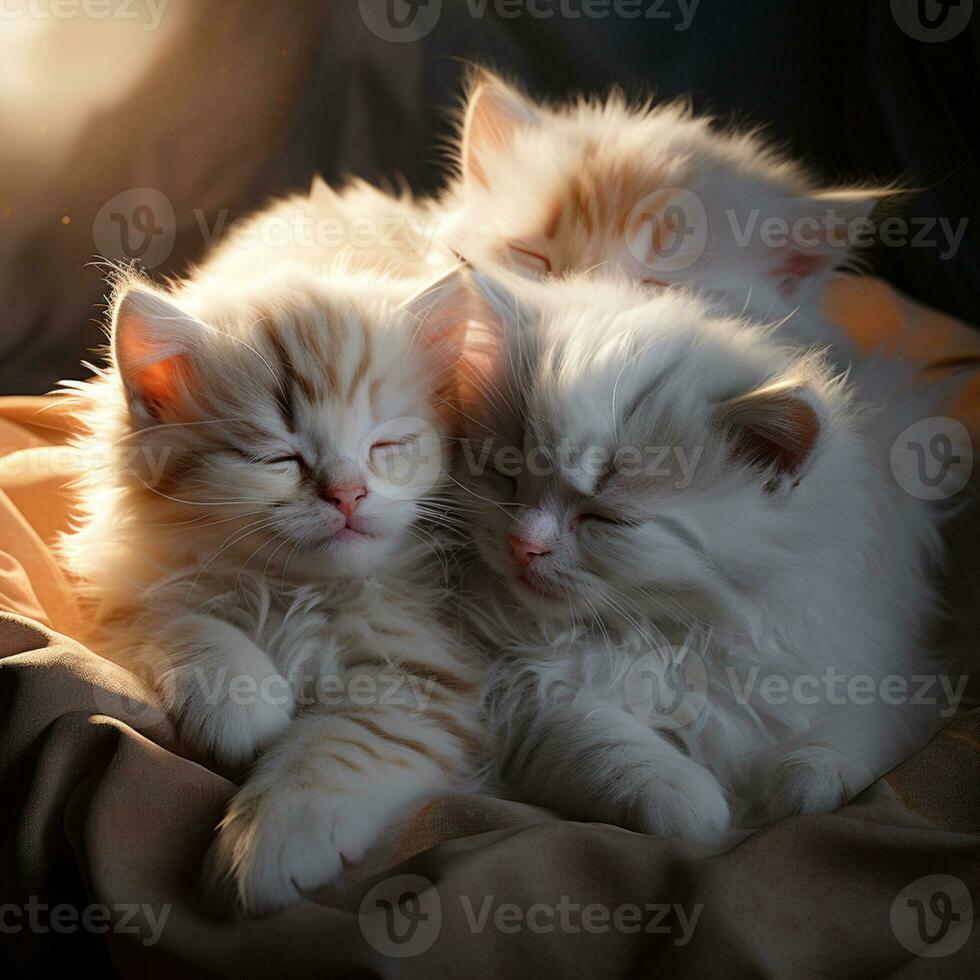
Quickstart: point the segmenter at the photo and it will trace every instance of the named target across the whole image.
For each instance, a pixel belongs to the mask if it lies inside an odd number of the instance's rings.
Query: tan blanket
[[[926,748],[835,814],[790,818],[753,835],[723,855],[709,858],[696,844],[639,835],[610,826],[561,821],[543,810],[482,796],[437,798],[408,812],[345,886],[267,919],[227,925],[210,917],[195,895],[201,860],[234,785],[174,751],[174,730],[137,680],[70,639],[79,617],[71,589],[48,548],[70,517],[71,495],[63,488],[77,462],[63,445],[72,425],[56,403],[37,399],[0,399],[0,948],[22,972],[49,977],[87,965],[132,976],[357,976],[754,977],[980,976],[980,813],[980,712],[961,716]],[[922,361],[980,349],[980,338],[962,326],[913,304],[871,279],[838,284],[827,299],[833,314],[868,346],[887,339]],[[950,579],[951,600],[976,610],[976,535],[963,532],[952,543],[967,560]],[[957,414],[980,432],[980,390],[973,386]],[[977,650],[976,615],[963,640]]]

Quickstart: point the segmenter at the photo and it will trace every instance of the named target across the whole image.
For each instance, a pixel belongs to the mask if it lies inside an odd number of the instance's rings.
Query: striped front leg
[[[249,913],[261,912],[297,901],[303,893],[336,877],[345,865],[360,860],[395,812],[420,796],[470,788],[483,761],[483,740],[478,715],[478,684],[476,675],[444,657],[432,662],[362,658],[346,670],[344,703],[330,709],[319,705],[299,714],[282,738],[258,760],[250,777],[231,803],[209,859],[209,877],[219,891],[231,888],[241,909]]]

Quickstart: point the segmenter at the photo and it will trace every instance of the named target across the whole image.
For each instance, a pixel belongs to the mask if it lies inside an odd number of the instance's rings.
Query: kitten
[[[938,392],[917,385],[909,367],[881,360],[857,364],[845,381],[819,356],[778,342],[772,331],[720,316],[682,289],[652,296],[639,285],[576,277],[552,285],[476,275],[483,295],[480,352],[468,374],[466,439],[460,461],[461,498],[484,571],[467,575],[467,609],[497,661],[490,687],[498,776],[524,798],[578,817],[718,844],[733,820],[767,821],[795,812],[823,812],[839,806],[921,744],[933,729],[938,710],[852,697],[837,705],[836,685],[866,674],[876,684],[937,670],[924,651],[925,630],[936,600],[928,572],[940,553],[937,511],[904,491],[891,470],[890,449],[903,428],[928,415]]]
[[[406,189],[396,196],[356,179],[337,191],[316,176],[307,193],[297,193],[273,202],[267,207],[224,230],[224,244],[213,252],[197,275],[214,277],[262,275],[271,261],[300,263],[325,270],[339,260],[347,270],[375,272],[394,278],[431,279],[460,265],[457,256],[443,241],[443,214],[433,200],[412,197]]]
[[[722,131],[681,103],[632,105],[619,95],[553,107],[537,104],[488,71],[474,73],[454,153],[457,175],[435,199],[390,194],[357,180],[338,192],[315,180],[309,199],[291,198],[260,219],[281,223],[297,210],[315,213],[317,227],[364,267],[408,276],[450,268],[461,256],[479,266],[505,264],[532,278],[583,272],[627,276],[655,291],[680,286],[697,288],[729,314],[785,321],[782,330],[795,344],[823,347],[842,366],[859,356],[857,347],[820,309],[820,292],[835,273],[858,265],[855,247],[874,235],[873,210],[886,198],[898,199],[898,187],[820,189],[804,169],[771,149],[756,132]]]
[[[755,134],[720,131],[681,104],[632,106],[615,94],[605,101],[587,100],[553,108],[535,104],[498,78],[486,72],[477,74],[467,102],[458,152],[460,177],[442,202],[445,217],[439,235],[475,263],[508,262],[522,274],[534,277],[579,272],[626,275],[655,290],[682,285],[695,286],[721,301],[728,313],[786,321],[783,331],[797,343],[833,347],[833,357],[844,364],[857,353],[850,341],[819,309],[819,291],[835,270],[853,260],[849,243],[872,230],[871,211],[890,189],[819,190],[800,167],[776,154]]]
[[[461,641],[450,611],[438,533],[444,511],[447,429],[440,406],[457,346],[452,311],[458,289],[452,277],[427,290],[386,278],[286,262],[261,278],[233,277],[230,260],[222,270],[163,293],[131,275],[121,274],[112,298],[111,358],[94,382],[74,386],[89,432],[79,447],[92,464],[81,485],[81,524],[62,544],[68,566],[78,577],[94,623],[90,644],[110,658],[150,676],[188,749],[233,773],[255,760],[222,822],[208,866],[218,885],[228,881],[244,911],[258,912],[297,900],[307,889],[337,877],[345,863],[358,860],[396,810],[419,796],[470,786],[481,763],[480,668]]]

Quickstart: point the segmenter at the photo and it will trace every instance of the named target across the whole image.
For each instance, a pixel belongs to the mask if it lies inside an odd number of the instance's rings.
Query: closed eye
[[[304,458],[298,454],[284,454],[272,457],[257,455],[235,447],[231,447],[224,451],[252,465],[285,465],[294,463],[304,470],[308,470],[309,468]]]
[[[267,465],[284,465],[293,463],[303,468],[307,466],[304,458],[296,453],[291,455],[285,455],[256,461],[261,462]]]
[[[400,447],[407,444],[412,440],[408,439],[384,440],[374,443],[371,447],[371,451],[388,449]]]
[[[544,275],[552,273],[552,266],[550,260],[544,255],[534,250],[521,245],[510,243],[508,249],[514,262],[533,272]]]
[[[635,522],[620,516],[613,515],[606,513],[587,512],[579,515],[576,523],[587,522],[589,521],[614,526],[634,526]]]

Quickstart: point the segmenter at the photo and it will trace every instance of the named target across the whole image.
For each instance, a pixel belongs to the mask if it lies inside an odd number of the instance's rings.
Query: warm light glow
[[[140,17],[120,16],[97,17],[88,15],[85,0],[53,6],[41,0],[2,0],[0,7],[0,137],[3,156],[42,153],[46,159],[68,146],[94,112],[109,107],[125,97],[174,35],[183,21],[187,0],[171,0],[151,8],[145,4],[109,6],[109,11],[136,11]],[[160,15],[154,21],[152,9]],[[52,10],[65,12],[57,17]]]

